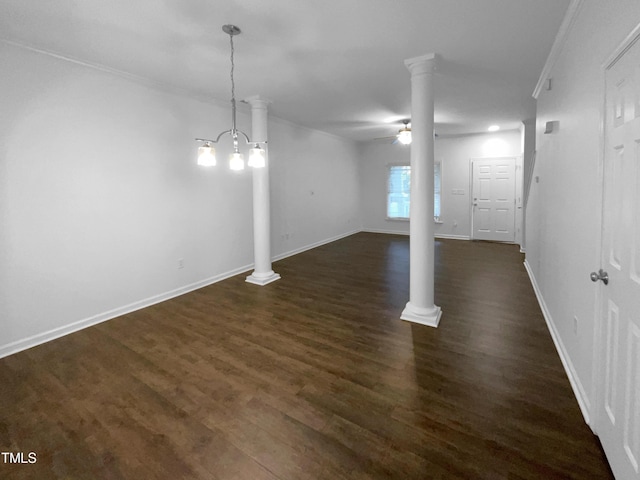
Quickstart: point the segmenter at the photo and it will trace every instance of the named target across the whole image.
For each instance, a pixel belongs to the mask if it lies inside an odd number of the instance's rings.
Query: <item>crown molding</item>
[[[80,66],[89,69],[108,74],[143,86],[149,88],[207,103],[226,108],[228,106],[228,102],[193,91],[170,84],[107,66],[99,63],[83,60],[67,55],[0,37],[0,42],[15,48],[28,51]],[[238,109],[246,112],[249,108],[239,102]]]
[[[571,0],[559,29],[536,86],[532,95],[536,100],[539,96],[545,83],[550,76],[551,71],[557,60],[566,42],[571,29],[575,22],[584,0]]]

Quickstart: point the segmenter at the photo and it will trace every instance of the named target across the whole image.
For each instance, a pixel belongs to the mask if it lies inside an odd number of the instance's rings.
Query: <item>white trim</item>
[[[228,102],[221,99],[217,99],[182,88],[155,80],[150,78],[138,75],[97,63],[85,61],[74,57],[35,47],[22,43],[10,40],[4,38],[0,38],[0,42],[18,48],[53,58],[62,61],[74,64],[85,68],[102,72],[134,83],[154,90],[180,96],[207,103],[223,108],[228,108]],[[239,111],[248,112],[248,107],[240,101],[237,106]]]
[[[390,234],[397,235],[403,235],[408,236],[410,232],[397,231],[381,229],[373,229],[365,228],[360,230],[361,232],[368,233]],[[467,235],[440,234],[436,233],[434,236],[435,238],[446,239],[464,240],[468,241],[472,239]]]
[[[575,396],[586,423],[593,429],[590,419],[591,404],[584,388],[571,361],[571,359],[563,344],[552,317],[547,307],[532,270],[527,260],[525,260],[524,265],[529,277],[537,299],[555,346],[571,385]]]
[[[274,262],[288,257],[293,256],[329,243],[342,239],[360,232],[363,230],[358,229],[323,240],[292,250],[277,255],[272,258]]]
[[[442,134],[438,133],[436,138],[439,140],[442,139],[446,139],[463,138],[473,136],[492,136],[499,132],[478,131],[480,132],[457,133],[453,133],[449,134],[443,133]],[[520,127],[515,127],[513,128],[506,128],[499,130],[500,134],[517,131],[520,132]]]
[[[100,64],[81,60],[70,56],[39,48],[0,37],[0,43],[4,43],[11,46],[54,58],[58,60],[71,63],[86,68],[99,71],[120,78],[124,79],[145,87],[171,94],[181,96],[227,109],[229,104],[227,100],[220,99],[165,83],[146,77],[130,73],[126,71],[120,70]],[[301,130],[312,132],[355,145],[360,142],[346,139],[338,135],[318,130],[303,126],[282,118],[274,116],[269,112],[269,122],[279,123],[287,126],[291,126]],[[242,100],[237,103],[238,112],[249,113],[249,105],[244,101],[252,98],[251,96],[246,99]]]
[[[585,0],[571,0],[559,29],[540,76],[532,95],[537,100],[543,88],[543,87],[550,75],[553,67],[558,59],[563,48],[567,40],[570,31],[577,18],[580,8]]]
[[[437,328],[442,315],[442,311],[440,307],[434,305],[433,308],[428,309],[417,307],[408,302],[399,319],[406,321],[423,325],[435,328]]]
[[[362,229],[359,231],[366,233],[373,233],[386,234],[403,235],[407,236],[411,233],[408,231],[397,231],[381,229],[373,229],[365,228],[367,229]]]
[[[434,237],[436,238],[445,239],[451,239],[469,241],[471,240],[470,236],[466,235],[443,234],[441,234],[435,233]]]
[[[254,273],[246,277],[245,282],[261,286],[264,286],[278,280],[282,277],[280,275],[272,271],[267,275],[263,277],[257,275],[254,270]]]
[[[612,68],[615,63],[633,46],[640,37],[640,24],[638,24],[627,36],[609,56],[602,64],[602,68],[606,70]]]
[[[246,265],[182,287],[163,293],[120,307],[41,333],[4,345],[0,346],[0,358],[5,357],[50,341],[112,319],[159,303],[221,281],[252,269],[253,265]]]
[[[0,345],[0,358],[8,356],[92,326],[153,305],[207,286],[251,270],[255,267],[253,263],[208,278],[197,282],[120,307],[41,333],[4,345]],[[350,232],[311,244],[273,257],[273,261],[286,258],[357,233],[362,230],[355,230]],[[278,278],[272,277],[269,282],[279,279],[280,275],[276,274]]]

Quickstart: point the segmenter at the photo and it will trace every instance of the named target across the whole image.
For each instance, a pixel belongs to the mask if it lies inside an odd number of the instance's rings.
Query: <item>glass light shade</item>
[[[259,147],[255,147],[250,149],[250,154],[248,162],[248,165],[254,168],[261,168],[265,167],[266,163],[265,154],[265,150]]]
[[[199,147],[198,151],[197,164],[201,166],[216,166],[215,148],[209,144],[202,145],[204,146]]]
[[[235,152],[231,154],[230,159],[230,169],[233,170],[237,171],[245,169],[244,168],[244,159],[242,154],[238,152]]]
[[[405,145],[409,145],[411,143],[412,139],[410,130],[401,130],[398,135],[397,137],[399,142]]]

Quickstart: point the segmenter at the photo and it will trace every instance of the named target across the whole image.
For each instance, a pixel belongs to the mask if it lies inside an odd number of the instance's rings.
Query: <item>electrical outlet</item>
[[[180,258],[179,260],[178,258],[178,269],[180,269],[184,268],[184,259]]]

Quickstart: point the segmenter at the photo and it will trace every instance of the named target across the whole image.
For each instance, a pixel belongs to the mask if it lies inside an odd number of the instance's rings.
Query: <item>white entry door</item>
[[[597,346],[599,352],[596,429],[616,478],[620,480],[640,479],[639,467],[640,459],[640,41],[611,63],[606,70],[606,94],[602,260],[601,277],[607,274],[608,282],[600,281],[592,273],[592,280],[599,281],[601,308]]]
[[[513,156],[506,158],[494,158],[472,159],[472,230],[474,239],[507,242],[514,242],[515,238],[515,170],[516,160]]]

